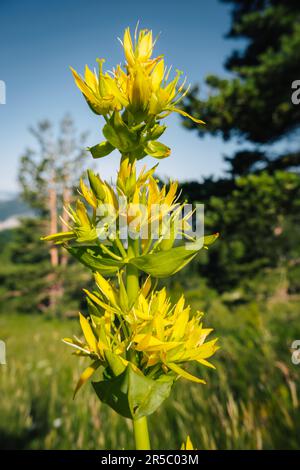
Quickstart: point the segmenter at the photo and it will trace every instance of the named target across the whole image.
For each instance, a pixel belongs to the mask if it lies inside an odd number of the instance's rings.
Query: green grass
[[[290,346],[294,339],[300,339],[299,302],[269,305],[253,303],[229,309],[214,296],[201,303],[198,290],[188,294],[195,307],[205,307],[207,325],[213,325],[220,340],[221,349],[215,359],[216,371],[200,369],[207,381],[207,385],[196,385],[180,379],[175,386],[172,395],[150,419],[150,432],[154,449],[178,449],[189,433],[198,449],[295,449],[300,447],[299,375],[300,367],[292,364]],[[87,360],[75,358],[68,347],[61,342],[62,337],[80,333],[75,320],[58,320],[37,316],[23,316],[15,314],[1,314],[0,319],[0,339],[6,340],[7,352],[7,365],[0,366],[0,448],[23,449],[120,449],[133,447],[131,422],[120,417],[98,401],[89,383],[80,391],[76,399],[72,401],[72,393],[80,372],[87,365]]]

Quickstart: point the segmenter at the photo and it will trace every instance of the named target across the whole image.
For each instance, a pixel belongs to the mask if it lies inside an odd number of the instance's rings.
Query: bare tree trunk
[[[50,233],[53,234],[57,232],[57,192],[56,192],[54,179],[53,177],[50,184],[49,195],[49,200],[50,222]],[[50,249],[50,255],[51,263],[52,267],[57,267],[59,263],[58,248],[59,247],[53,246]]]
[[[63,207],[68,207],[71,202],[71,191],[67,186],[67,182],[66,180],[66,185],[63,190]],[[65,211],[63,214],[63,218],[65,223],[62,222],[62,230],[67,232],[68,228],[69,214]],[[63,267],[67,266],[68,260],[68,254],[66,250],[63,250],[61,257],[61,264]]]
[[[49,193],[49,202],[50,224],[50,233],[52,234],[58,232],[57,219],[57,191],[55,185],[55,177],[53,174],[50,182]],[[58,300],[62,293],[62,288],[61,283],[57,278],[57,274],[54,270],[49,280],[51,284],[49,291],[49,308],[52,313],[56,314]],[[57,268],[59,265],[59,254],[57,245],[50,248],[50,259],[52,268]]]

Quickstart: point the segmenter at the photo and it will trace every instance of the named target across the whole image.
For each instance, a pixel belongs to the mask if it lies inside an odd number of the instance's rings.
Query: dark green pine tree
[[[227,37],[246,40],[240,50],[233,51],[225,65],[231,76],[225,79],[215,76],[208,76],[205,81],[209,91],[206,98],[199,94],[199,89],[195,88],[188,94],[183,104],[185,111],[206,121],[206,126],[197,126],[191,121],[184,120],[184,126],[189,129],[196,129],[200,136],[207,133],[220,136],[225,140],[236,138],[245,144],[235,155],[227,156],[229,177],[216,180],[209,178],[200,183],[186,183],[182,185],[182,194],[190,200],[206,203],[206,231],[220,231],[223,241],[214,245],[207,253],[206,263],[199,258],[198,267],[200,273],[209,279],[210,285],[222,292],[241,286],[249,293],[251,282],[258,289],[265,285],[268,273],[284,275],[288,280],[287,285],[290,292],[299,292],[299,234],[300,178],[296,171],[300,166],[300,104],[292,103],[293,83],[300,79],[300,0],[222,0],[232,5],[232,25]],[[285,144],[276,146],[280,142]]]
[[[220,0],[232,4],[232,25],[227,37],[246,40],[246,46],[240,50],[235,50],[227,60],[225,66],[233,77],[226,79],[215,76],[207,76],[206,81],[209,91],[207,98],[200,96],[198,87],[193,89],[184,102],[184,109],[193,115],[202,119],[207,123],[204,130],[189,120],[184,121],[185,128],[197,128],[200,136],[206,132],[216,135],[221,135],[225,140],[236,137],[241,141],[249,142],[251,146],[226,159],[231,166],[230,172],[235,175],[240,175],[265,168],[272,172],[278,169],[288,169],[300,166],[300,148],[299,141],[300,119],[300,104],[292,104],[292,93],[300,95],[297,90],[300,84],[300,0]],[[272,151],[268,146],[285,139],[285,152]],[[292,88],[293,82],[296,89]]]
[[[10,311],[19,311],[29,313],[33,313],[42,312],[48,308],[49,304],[49,288],[47,280],[50,275],[49,249],[40,245],[39,235],[43,229],[43,223],[40,217],[26,217],[21,220],[20,226],[12,231],[11,239],[6,246],[6,261],[3,272],[0,268],[0,275],[5,286],[7,299]]]

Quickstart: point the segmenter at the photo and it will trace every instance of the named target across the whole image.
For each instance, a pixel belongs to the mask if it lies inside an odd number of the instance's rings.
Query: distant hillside
[[[30,211],[29,207],[23,202],[22,202],[18,196],[17,196],[12,199],[6,200],[0,200],[0,222],[2,222],[13,217],[28,214]]]
[[[0,202],[5,201],[11,200],[17,197],[19,195],[16,192],[12,191],[10,191],[0,190]]]

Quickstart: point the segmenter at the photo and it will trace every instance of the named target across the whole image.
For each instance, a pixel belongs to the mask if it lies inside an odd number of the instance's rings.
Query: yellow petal
[[[140,65],[135,67],[134,71],[134,75],[132,75],[131,80],[131,92],[130,101],[133,107],[137,109],[145,109],[148,105],[151,94],[151,84],[149,78],[146,74],[143,68]]]
[[[184,336],[186,328],[189,318],[189,308],[185,308],[179,315],[173,327],[172,339],[177,341],[181,339]]]
[[[94,373],[99,367],[101,365],[101,361],[99,360],[94,361],[89,367],[85,369],[83,373],[81,375],[78,381],[74,392],[73,399],[74,399],[78,391]]]
[[[88,66],[86,64],[85,71],[85,81],[88,86],[95,92],[97,92],[98,88],[98,82],[96,77],[94,73],[90,70]]]
[[[90,226],[90,220],[85,206],[82,201],[78,200],[76,202],[76,214],[80,221],[80,222],[83,226],[85,225]]]
[[[98,272],[95,275],[96,284],[102,293],[113,305],[117,306],[118,304],[117,300],[116,295],[110,283]]]
[[[197,362],[210,368],[215,369],[216,369],[216,367],[208,361],[204,359],[196,359]]]
[[[52,241],[56,243],[62,243],[68,240],[70,240],[74,238],[76,238],[76,236],[73,231],[68,231],[70,232],[61,232],[43,237],[41,237],[41,240],[46,241]]]
[[[167,205],[171,205],[173,202],[176,195],[176,194],[178,187],[178,182],[172,182],[170,185],[168,193],[165,198],[165,204]]]
[[[190,119],[196,123],[199,124],[205,124],[205,122],[199,119],[195,118],[186,112],[178,108],[174,108],[176,107],[172,108],[168,108],[169,111],[179,113],[181,115]]]
[[[205,359],[213,355],[219,348],[219,346],[216,346],[215,342],[216,344],[217,339],[215,339],[206,343],[205,343],[199,347],[198,351],[193,358],[197,360],[200,359]]]
[[[88,297],[95,303],[100,306],[105,310],[115,312],[117,312],[117,310],[101,300],[94,294],[85,289],[83,289],[83,290]]]
[[[194,376],[186,371],[176,364],[174,363],[166,363],[167,366],[177,374],[188,380],[198,383],[206,384],[206,382],[202,379],[200,379]]]
[[[141,351],[168,351],[178,346],[183,343],[177,342],[165,342],[161,341],[153,336],[149,333],[150,334],[137,334],[133,339],[133,341],[137,343],[136,350]]]
[[[153,71],[151,75],[151,79],[152,85],[153,90],[156,91],[160,86],[163,79],[164,73],[164,60],[160,60],[162,61],[158,62]]]
[[[138,58],[142,61],[147,61],[151,56],[153,47],[152,32],[153,31],[141,30],[139,36],[137,47]]]
[[[151,278],[152,277],[148,276],[145,281],[141,289],[141,293],[145,298],[149,294],[151,287]]]
[[[186,444],[185,449],[188,450],[192,450],[194,449],[193,445],[189,436],[187,436]]]
[[[90,88],[75,70],[71,67],[70,67],[76,84],[77,86],[80,90],[91,103],[92,105],[96,105],[97,107],[98,103],[97,100],[94,94]]]
[[[130,32],[130,28],[129,27],[125,29],[125,31],[123,40],[123,44],[125,56],[127,61],[130,66],[134,65],[135,61],[135,58],[133,50],[133,46]]]
[[[81,352],[90,355],[90,351],[88,349],[83,347],[84,345],[84,344],[76,340],[74,340],[70,338],[63,338],[62,342],[63,341],[66,344],[78,350],[78,352]]]
[[[189,436],[187,436],[186,442],[182,444],[181,449],[182,450],[196,450],[193,445],[191,440]]]
[[[92,329],[87,319],[80,313],[79,312],[80,323],[83,333],[88,345],[92,351],[97,352],[97,341],[94,334]]]
[[[80,180],[80,188],[82,195],[89,204],[95,209],[97,208],[97,200],[95,196],[92,191],[89,190],[85,184],[82,178]]]

